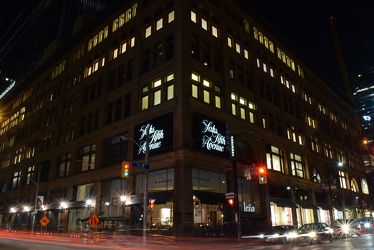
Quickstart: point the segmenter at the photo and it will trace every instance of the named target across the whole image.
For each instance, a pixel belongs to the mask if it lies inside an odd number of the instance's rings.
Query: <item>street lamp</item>
[[[38,169],[38,173],[37,182],[35,182],[31,177],[30,179],[36,186],[35,196],[34,205],[34,210],[32,214],[33,214],[32,219],[32,224],[31,231],[32,235],[34,231],[34,226],[37,212],[37,208],[38,196],[39,191],[40,175],[40,169]]]
[[[333,210],[333,202],[332,191],[333,187],[335,190],[337,187],[335,175],[332,174],[332,168],[336,165],[327,165],[328,175],[327,181],[328,179],[328,184],[330,200],[330,223],[332,223],[334,219]],[[338,167],[342,167],[344,165],[342,162],[338,162],[337,165]],[[335,179],[332,181],[333,177]]]
[[[147,222],[148,194],[148,168],[145,168],[144,183],[144,188],[143,207],[143,242],[145,245],[147,236],[146,233]],[[145,156],[144,165],[149,165],[149,134],[150,126],[146,126],[146,135],[145,152]],[[135,140],[130,137],[126,136],[121,136],[121,138],[128,139],[129,139],[135,143],[140,149],[141,147]]]

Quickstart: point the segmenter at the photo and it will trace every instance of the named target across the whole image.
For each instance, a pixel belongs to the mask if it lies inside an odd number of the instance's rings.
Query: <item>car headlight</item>
[[[349,233],[350,230],[349,225],[345,224],[341,226],[341,228],[344,234],[345,232],[345,234]]]
[[[371,227],[370,223],[366,222],[364,225],[365,228],[370,228]]]
[[[316,233],[317,232],[313,231],[308,234],[308,235],[313,238],[314,237],[316,237]]]

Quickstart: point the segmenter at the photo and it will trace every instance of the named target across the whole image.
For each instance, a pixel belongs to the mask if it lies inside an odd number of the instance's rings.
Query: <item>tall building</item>
[[[39,221],[45,215],[48,219],[48,230],[67,232],[81,231],[94,222],[95,230],[110,229],[124,225],[128,228],[157,227],[178,236],[197,235],[201,226],[223,229],[226,234],[248,234],[279,225],[299,225],[310,222],[330,222],[335,219],[371,216],[372,210],[364,168],[361,158],[359,133],[354,120],[349,119],[355,108],[339,89],[330,88],[327,80],[315,73],[287,43],[281,41],[254,18],[240,1],[209,0],[163,1],[129,1],[117,1],[74,37],[41,66],[2,95],[2,120],[0,133],[1,185],[0,222],[19,228],[45,227]],[[123,165],[130,166],[129,170],[122,170]]]

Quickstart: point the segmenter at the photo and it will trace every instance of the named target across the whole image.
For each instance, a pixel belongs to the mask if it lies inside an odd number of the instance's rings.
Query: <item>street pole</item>
[[[235,197],[234,195],[235,216],[235,221],[236,227],[237,239],[238,243],[240,243],[241,233],[240,214],[239,207],[238,183],[237,178],[238,178],[237,171],[236,150],[236,139],[232,134],[231,137],[231,143],[230,141],[231,147],[232,169],[233,169],[233,185]]]
[[[32,219],[32,224],[31,231],[32,235],[34,231],[34,226],[37,212],[37,208],[38,196],[39,190],[40,174],[40,168],[38,168],[38,175],[36,184],[32,179],[29,180],[32,180],[36,185],[35,198],[34,205],[34,209]]]
[[[146,244],[146,240],[147,234],[146,229],[147,225],[148,201],[148,170],[149,169],[145,168],[144,183],[144,189],[143,208],[143,244]],[[146,129],[146,138],[145,161],[145,165],[148,165],[149,163],[149,127],[150,129],[149,125]]]

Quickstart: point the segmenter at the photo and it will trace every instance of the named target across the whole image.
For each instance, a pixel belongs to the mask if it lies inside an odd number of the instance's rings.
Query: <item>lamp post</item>
[[[148,170],[146,167],[145,171],[144,182],[144,191],[143,204],[144,202],[143,209],[143,244],[147,243],[146,242],[146,234],[147,218],[148,198]],[[149,126],[147,126],[146,131],[146,141],[145,160],[145,164],[148,165],[149,163]]]
[[[35,196],[34,205],[34,209],[32,219],[32,224],[31,231],[32,235],[34,231],[34,226],[37,212],[37,208],[38,196],[39,191],[40,175],[40,169],[38,169],[38,173],[37,182],[36,182],[32,179],[30,177],[30,179],[36,186]]]
[[[146,244],[146,239],[147,235],[146,231],[147,223],[148,194],[148,177],[149,171],[148,173],[148,168],[145,168],[144,181],[144,187],[143,206],[143,244]],[[150,127],[151,126],[147,125],[145,131],[146,140],[145,143],[145,154],[144,165],[149,165],[149,133]],[[130,137],[126,136],[121,136],[121,138],[128,139],[132,140],[140,149],[141,147],[135,140]]]
[[[255,130],[250,130],[240,134],[232,135],[231,134],[229,130],[229,126],[227,124],[226,126],[226,130],[227,128],[226,134],[230,134],[231,155],[230,155],[232,160],[233,180],[234,191],[235,197],[234,195],[235,209],[235,221],[237,228],[236,227],[237,234],[237,238],[238,242],[240,242],[241,236],[241,232],[240,211],[239,203],[238,184],[237,164],[236,153],[236,138],[243,135],[253,133],[254,131]]]
[[[332,181],[333,177],[332,172],[332,168],[336,165],[327,165],[328,175],[328,184],[330,200],[330,224],[332,223],[334,219],[333,210],[333,200],[334,200],[332,196],[332,192],[333,186],[335,190],[336,188],[336,180],[334,175],[334,184]],[[338,162],[337,165],[338,167],[342,167],[343,165],[343,163],[342,162]]]

